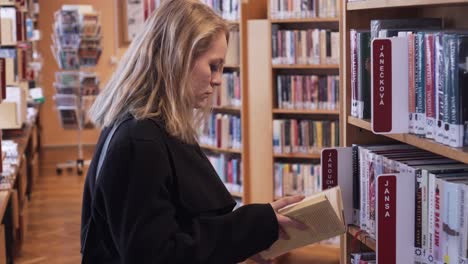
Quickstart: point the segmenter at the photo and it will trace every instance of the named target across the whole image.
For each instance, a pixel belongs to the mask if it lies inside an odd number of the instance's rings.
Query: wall
[[[44,63],[42,74],[42,85],[46,97],[46,101],[41,110],[41,119],[42,129],[41,142],[43,146],[50,146],[73,145],[77,143],[77,132],[72,130],[64,130],[61,128],[53,99],[54,91],[53,83],[55,78],[54,75],[59,69],[56,62],[53,57],[50,46],[52,45],[51,35],[54,18],[54,12],[60,9],[63,4],[86,4],[93,5],[96,10],[101,13],[101,29],[103,36],[102,43],[103,51],[99,63],[96,68],[100,78],[102,88],[113,72],[114,67],[111,63],[111,56],[122,53],[122,50],[118,50],[116,45],[118,38],[116,35],[117,30],[116,25],[116,0],[39,0],[40,8],[38,27],[42,34],[42,39],[39,44],[39,49],[43,57]],[[95,144],[99,135],[99,130],[86,130],[83,134],[82,142],[85,144]]]

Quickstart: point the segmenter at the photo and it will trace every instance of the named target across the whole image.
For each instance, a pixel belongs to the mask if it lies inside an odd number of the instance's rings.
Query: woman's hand
[[[307,229],[306,225],[300,222],[278,213],[278,210],[287,206],[298,202],[304,199],[304,196],[292,196],[290,197],[285,197],[278,200],[270,204],[274,210],[276,215],[279,226],[279,235],[281,239],[286,240],[290,239],[290,238],[286,231],[285,227],[291,227],[303,230]],[[272,264],[274,260],[267,260],[262,258],[259,253],[249,258],[259,264]]]
[[[288,240],[290,238],[286,231],[286,227],[291,227],[303,230],[307,229],[306,225],[300,222],[283,215],[277,213],[280,209],[292,204],[296,203],[304,199],[304,196],[293,196],[289,197],[285,197],[278,200],[272,203],[271,204],[271,205],[276,213],[277,220],[279,225],[279,234],[280,238],[284,240]]]

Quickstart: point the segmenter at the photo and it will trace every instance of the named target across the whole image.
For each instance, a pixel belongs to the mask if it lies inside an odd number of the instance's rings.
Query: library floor
[[[83,185],[85,177],[76,175],[72,173],[63,172],[62,176],[57,176],[55,172],[55,164],[70,159],[76,159],[77,152],[76,148],[64,148],[41,149],[41,173],[34,185],[34,187],[29,205],[29,222],[25,240],[20,251],[19,256],[15,259],[15,263],[20,264],[76,264],[81,262],[79,237],[80,233],[81,209]],[[85,148],[85,157],[89,157],[92,153],[92,149]]]
[[[15,264],[77,264],[81,261],[79,240],[81,215],[82,192],[85,176],[79,176],[65,171],[59,177],[55,172],[55,164],[76,158],[76,148],[49,148],[41,150],[41,173],[35,184],[29,204],[29,222],[24,244],[15,260]],[[299,250],[294,254],[289,254],[278,259],[277,264],[291,263],[296,264],[339,264],[339,249],[313,245],[305,253],[303,248]],[[91,158],[93,148],[85,148],[85,158]],[[314,252],[311,258],[310,251]]]

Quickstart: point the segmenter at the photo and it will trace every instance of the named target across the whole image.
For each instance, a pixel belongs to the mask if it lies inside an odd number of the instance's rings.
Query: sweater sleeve
[[[247,205],[225,215],[206,217],[196,217],[192,219],[193,233],[186,233],[182,231],[176,220],[176,208],[170,190],[171,169],[169,160],[164,150],[164,143],[153,140],[133,140],[132,144],[109,149],[108,158],[103,166],[106,171],[99,188],[104,201],[103,212],[110,227],[110,232],[123,263],[232,263],[239,262],[271,246],[278,238],[278,225],[274,211],[269,204],[257,204]]]

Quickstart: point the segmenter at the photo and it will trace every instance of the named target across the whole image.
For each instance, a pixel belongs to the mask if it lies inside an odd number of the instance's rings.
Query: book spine
[[[445,34],[443,37],[443,50],[445,59],[444,62],[444,87],[443,104],[444,108],[443,109],[444,133],[443,140],[443,144],[449,145],[450,139],[450,133],[449,129],[450,119],[450,113],[451,105],[450,98],[452,98],[451,94],[452,90],[450,86],[451,85],[450,64],[450,54],[449,43],[450,35]]]
[[[422,198],[421,196],[422,202],[422,251],[423,255],[422,262],[423,262],[427,259],[429,246],[428,245],[429,230],[428,223],[428,172],[425,170],[421,170],[421,180]]]
[[[463,147],[463,129],[462,118],[461,95],[459,84],[459,40],[459,36],[455,35],[451,35],[448,41],[449,47],[449,78],[450,82],[448,87],[450,91],[449,94],[450,110],[449,127],[450,133],[449,140],[450,138],[449,145],[452,147]]]
[[[443,262],[442,245],[441,246],[442,238],[442,233],[441,235],[442,229],[442,209],[443,199],[442,194],[443,190],[442,181],[443,180],[435,178],[435,205],[434,216],[435,214],[434,223],[434,251],[433,249],[434,257],[435,262]]]
[[[456,260],[458,260],[459,252],[458,254],[459,224],[458,222],[459,218],[459,210],[460,204],[458,200],[458,184],[452,182],[444,181],[443,203],[442,218],[443,226],[442,231],[442,240],[444,243],[442,248],[444,263],[456,263]]]
[[[425,100],[425,74],[424,76],[425,70],[424,52],[425,50],[424,33],[419,31],[416,35],[415,44],[415,54],[416,58],[415,67],[415,74],[416,108],[416,134],[421,135],[425,135]]]
[[[414,255],[415,261],[420,261],[423,255],[422,248],[422,174],[420,169],[413,170],[415,169],[410,168],[411,173],[410,174],[415,176],[415,200],[414,198],[415,206],[415,213],[414,218],[415,216],[414,241]]]
[[[367,203],[367,182],[368,176],[367,178],[368,173],[367,160],[367,152],[369,151],[362,147],[359,147],[359,153],[360,159],[359,157],[360,167],[360,192],[361,202],[360,209],[361,207],[360,216],[360,228],[363,230],[367,230],[367,214],[368,210]]]
[[[427,260],[430,264],[434,262],[434,246],[435,240],[434,242],[435,236],[434,238],[435,232],[435,197],[435,182],[436,178],[434,174],[430,173],[428,176],[428,198],[429,196],[428,205],[428,249]]]
[[[408,93],[409,113],[409,133],[415,133],[415,76],[415,35],[411,32],[407,34],[408,38],[408,74],[409,72],[408,79],[409,80],[408,87]]]
[[[459,258],[457,263],[467,263],[468,257],[468,248],[467,244],[468,238],[468,200],[467,202],[468,196],[468,186],[463,184],[462,183],[459,187],[460,215],[459,224],[460,236],[458,242],[458,246]]]
[[[426,104],[426,138],[434,139],[435,123],[435,119],[436,115],[435,110],[435,96],[434,73],[434,34],[425,34],[425,72]]]
[[[443,33],[437,33],[434,38],[435,54],[435,80],[436,102],[436,121],[437,123],[436,128],[437,132],[435,138],[436,142],[442,143],[444,140],[444,96],[445,92],[444,77],[444,62],[443,37]]]
[[[5,58],[0,58],[0,104],[2,100],[2,99],[6,99],[6,60]]]

